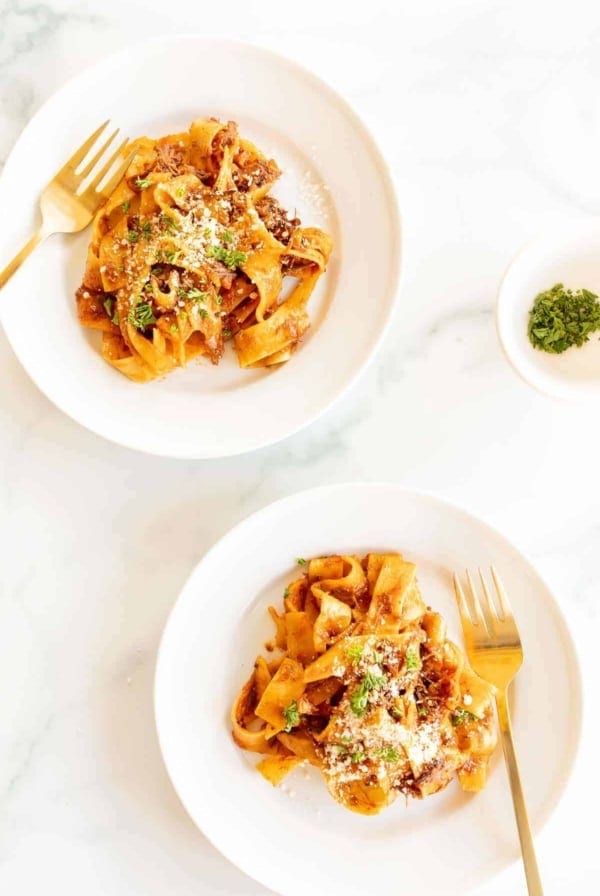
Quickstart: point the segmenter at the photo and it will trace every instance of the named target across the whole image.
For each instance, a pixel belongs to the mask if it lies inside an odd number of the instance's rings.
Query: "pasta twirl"
[[[204,355],[217,365],[223,353],[225,341],[232,339],[241,367],[272,366],[287,362],[311,324],[306,305],[327,263],[333,243],[321,229],[300,226],[299,218],[291,218],[269,192],[281,172],[274,160],[267,159],[253,144],[239,136],[235,122],[223,123],[214,119],[197,119],[187,132],[156,139],[140,138],[127,148],[137,152],[123,180],[95,219],[83,281],[76,295],[81,324],[102,331],[102,354],[105,360],[133,381],[146,382],[184,365],[192,358]],[[295,288],[282,300],[284,277],[295,278]]]
[[[285,588],[283,614],[270,607],[277,633],[268,648],[280,651],[271,663],[258,656],[252,675],[242,689],[232,709],[233,738],[239,747],[264,755],[257,768],[275,786],[297,765],[306,761],[319,768],[333,797],[349,810],[373,815],[391,803],[399,793],[421,798],[445,788],[456,774],[464,790],[477,791],[485,785],[488,762],[497,742],[492,688],[472,672],[461,649],[447,639],[444,619],[425,605],[416,582],[416,567],[397,554],[316,557],[308,563],[305,574]]]

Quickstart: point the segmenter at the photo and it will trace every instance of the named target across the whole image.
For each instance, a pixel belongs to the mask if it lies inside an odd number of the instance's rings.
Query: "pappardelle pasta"
[[[269,192],[281,172],[275,162],[238,134],[237,124],[209,118],[194,120],[189,131],[154,140],[142,137],[126,148],[137,152],[122,181],[95,219],[83,281],[76,294],[80,323],[102,331],[102,355],[106,361],[132,380],[144,383],[184,365],[191,359],[204,354],[216,365],[223,355],[225,341],[232,339],[241,367],[272,367],[288,360],[311,324],[306,308],[310,296],[327,263],[333,245],[329,235],[315,227],[302,227],[298,217],[291,218]],[[295,279],[295,288],[282,300],[283,280],[287,275]]]
[[[418,588],[415,565],[396,554],[369,554],[361,559],[355,556],[326,556],[300,562],[306,572],[284,589],[284,613],[268,608],[276,627],[275,640],[266,647],[280,651],[276,659],[257,658],[252,675],[240,691],[231,713],[234,742],[243,749],[265,755],[256,767],[275,786],[296,766],[306,761],[320,769],[331,795],[346,808],[365,814],[377,814],[400,794],[421,798],[445,788],[456,774],[463,790],[478,791],[485,785],[488,762],[497,742],[492,687],[475,675],[461,650],[446,637],[446,626],[441,616],[425,605]]]

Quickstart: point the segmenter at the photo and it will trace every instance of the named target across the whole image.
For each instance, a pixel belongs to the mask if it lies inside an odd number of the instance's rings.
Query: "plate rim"
[[[558,621],[566,638],[572,666],[571,673],[577,685],[576,703],[574,710],[576,723],[568,744],[569,756],[553,794],[553,799],[545,804],[537,821],[531,824],[533,835],[539,835],[563,800],[580,752],[586,694],[576,642],[562,607],[549,584],[529,555],[513,542],[502,530],[468,507],[424,489],[407,487],[401,483],[379,480],[351,480],[301,490],[287,494],[251,512],[218,537],[202,555],[182,585],[167,616],[156,654],[153,688],[153,708],[156,733],[164,766],[175,793],[185,811],[202,836],[230,863],[252,880],[285,896],[272,882],[266,882],[238,865],[197,821],[175,782],[168,762],[164,744],[166,739],[161,733],[161,670],[165,662],[168,636],[191,589],[195,577],[202,566],[226,541],[255,520],[277,512],[280,507],[297,501],[310,500],[321,494],[331,495],[338,491],[379,489],[398,493],[430,502],[477,523],[503,542],[523,559],[538,582],[551,598],[548,604]],[[488,880],[492,880],[519,860],[516,855],[513,860],[493,872]],[[480,883],[465,888],[465,894],[482,884]]]
[[[188,34],[178,33],[135,41],[121,49],[106,55],[72,75],[47,97],[20,132],[6,159],[0,175],[0,190],[6,178],[6,172],[14,165],[23,141],[38,119],[62,94],[73,87],[82,76],[91,77],[124,58],[157,47],[197,41],[244,49],[267,56],[310,82],[338,106],[359,134],[371,156],[381,179],[388,206],[388,226],[393,249],[391,253],[389,283],[386,292],[387,303],[377,332],[362,359],[344,385],[324,404],[291,427],[274,438],[262,439],[258,430],[241,445],[223,450],[216,447],[212,450],[186,448],[179,450],[173,447],[166,451],[166,446],[150,447],[140,440],[108,434],[103,426],[81,421],[66,406],[61,396],[50,395],[46,389],[31,373],[28,364],[16,350],[4,326],[4,334],[14,355],[33,383],[55,407],[80,426],[111,443],[149,455],[184,460],[205,460],[239,456],[278,444],[310,426],[327,413],[348,394],[375,359],[390,328],[400,296],[404,269],[403,258],[403,224],[395,182],[388,159],[365,122],[346,97],[323,78],[292,57],[255,42],[213,34],[194,33]]]

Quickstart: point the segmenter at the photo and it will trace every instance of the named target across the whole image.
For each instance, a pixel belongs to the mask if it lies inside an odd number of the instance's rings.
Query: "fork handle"
[[[511,789],[521,848],[529,896],[543,896],[543,890],[538,868],[525,800],[521,782],[513,739],[507,696],[505,692],[497,696],[496,700],[504,755]]]
[[[49,234],[41,228],[27,241],[27,242],[9,263],[0,273],[0,289],[1,289],[29,255],[34,250],[38,244],[44,240]]]

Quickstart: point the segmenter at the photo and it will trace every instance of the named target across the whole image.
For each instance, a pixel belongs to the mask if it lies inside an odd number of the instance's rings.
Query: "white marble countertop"
[[[500,353],[492,312],[499,278],[517,247],[547,223],[600,214],[600,11],[596,3],[571,2],[558,11],[550,4],[435,0],[330,4],[309,0],[297,7],[263,0],[210,5],[187,0],[124,2],[0,0],[0,163],[40,102],[86,64],[147,35],[195,31],[241,37],[282,51],[313,69],[350,100],[378,139],[396,179],[405,229],[404,278],[395,322],[377,360],[348,397],[320,422],[276,447],[235,459],[207,462],[178,462],[144,456],[114,446],[88,433],[51,406],[27,378],[0,332],[0,551],[0,892],[17,895],[44,892],[92,896],[266,894],[213,850],[191,823],[171,789],[157,748],[151,698],[155,653],[165,619],[189,571],[212,541],[251,511],[291,491],[336,480],[386,479],[433,491],[480,513],[531,555],[553,586],[577,638],[584,677],[596,679],[599,620],[600,486],[597,480],[600,422],[590,408],[561,404],[537,394],[516,377]],[[595,825],[588,820],[598,798],[596,694],[588,694],[583,743],[569,790],[537,843],[547,895],[592,891],[600,866]],[[477,896],[502,896],[526,892],[517,864],[487,885]]]

